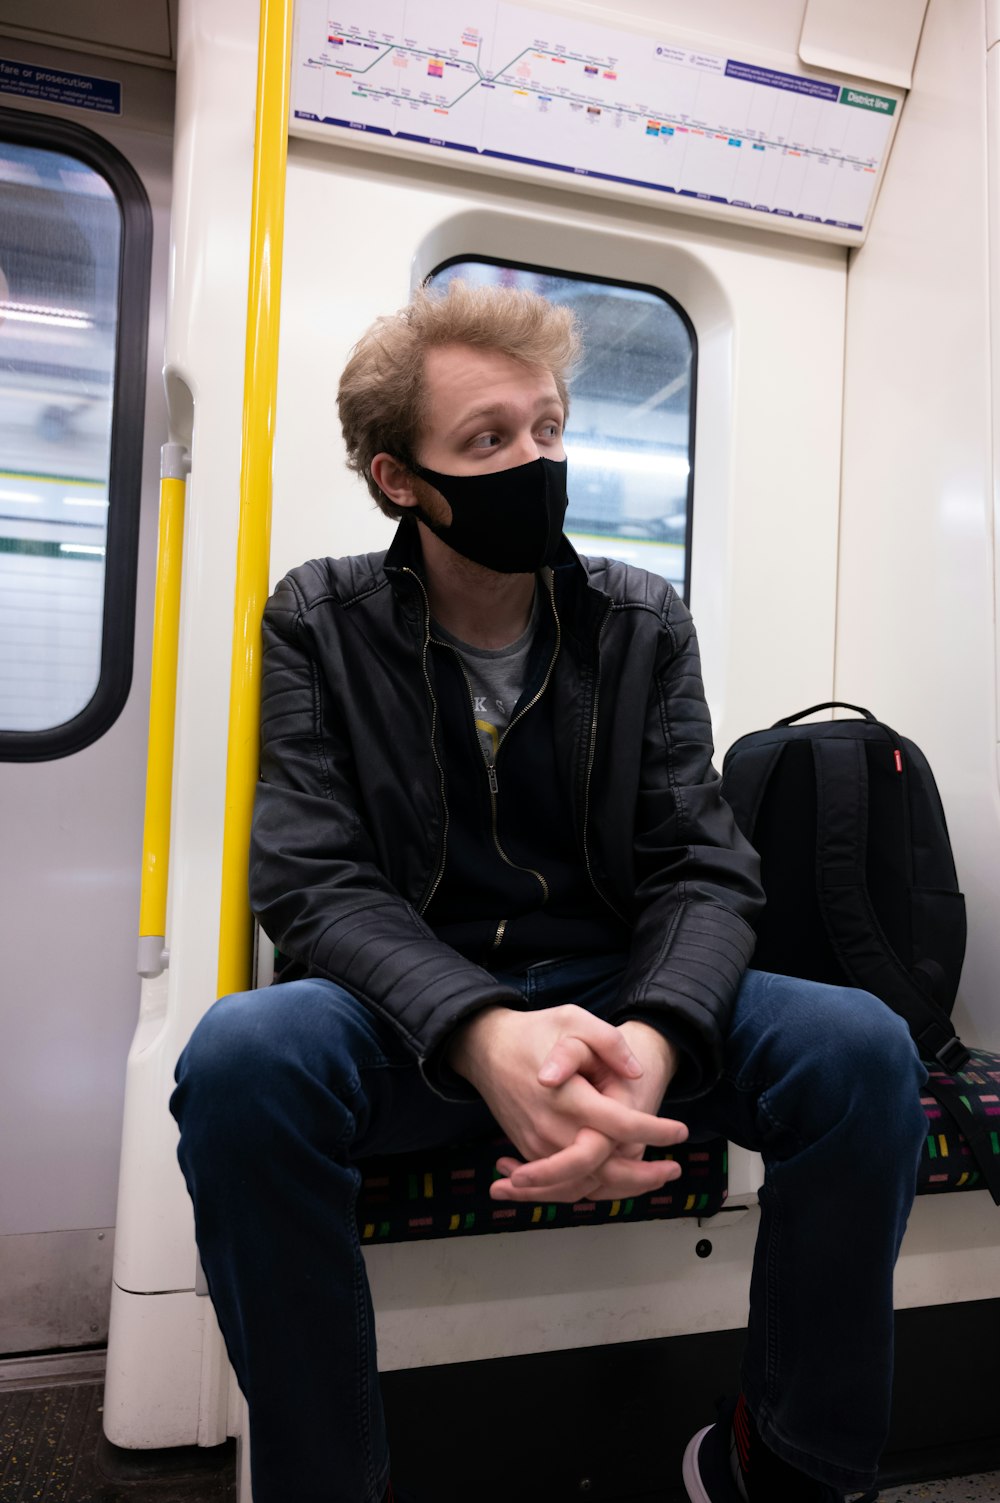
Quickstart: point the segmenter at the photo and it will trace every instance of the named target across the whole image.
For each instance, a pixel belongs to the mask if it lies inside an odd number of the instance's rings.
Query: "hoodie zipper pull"
[[[498,791],[498,782],[495,764],[492,762],[487,762],[487,768],[490,792],[495,796]]]

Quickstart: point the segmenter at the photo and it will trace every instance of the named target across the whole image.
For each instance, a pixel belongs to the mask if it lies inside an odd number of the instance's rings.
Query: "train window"
[[[452,279],[526,287],[574,310],[581,323],[585,357],[574,380],[566,444],[569,461],[569,508],[565,530],[582,553],[610,555],[666,577],[687,600],[689,585],[696,341],[692,324],[680,306],[665,293],[655,288],[469,256],[448,260],[430,274],[429,283],[445,284]]]
[[[122,710],[131,680],[151,236],[149,203],[134,171],[105,140],[71,123],[0,110],[0,760],[41,760],[78,751],[103,733]]]

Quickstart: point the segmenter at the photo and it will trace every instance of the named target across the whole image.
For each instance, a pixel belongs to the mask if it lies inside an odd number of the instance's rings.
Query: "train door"
[[[146,731],[150,614],[160,446],[166,433],[161,377],[173,91],[168,12],[136,21],[123,40],[131,60],[65,50],[58,34],[25,33],[33,8],[5,6],[0,54],[0,746],[0,783],[5,855],[0,883],[4,953],[0,1006],[4,1082],[0,1100],[0,1352],[11,1353],[101,1344],[107,1333],[124,1067],[138,1000],[135,941]]]

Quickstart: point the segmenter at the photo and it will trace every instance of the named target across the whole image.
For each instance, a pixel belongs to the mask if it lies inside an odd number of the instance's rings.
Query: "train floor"
[[[905,1503],[909,1500],[926,1500],[931,1503],[967,1503],[996,1503],[1000,1496],[1000,1472],[993,1472],[942,1481],[936,1481],[883,1490],[880,1496],[880,1503]]]
[[[103,1354],[83,1354],[60,1369],[52,1359],[0,1362],[0,1503],[237,1503],[235,1443],[204,1452],[194,1450],[130,1453],[109,1446],[102,1436]],[[913,1482],[881,1491],[882,1503],[1000,1503],[1000,1472],[996,1471],[936,1481]],[[683,1503],[683,1491],[668,1486],[658,1498],[618,1496],[612,1503]]]

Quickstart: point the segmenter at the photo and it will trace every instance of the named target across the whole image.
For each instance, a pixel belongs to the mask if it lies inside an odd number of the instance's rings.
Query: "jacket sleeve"
[[[261,777],[256,794],[250,855],[250,902],[266,932],[283,952],[310,972],[336,981],[399,1031],[435,1091],[450,1098],[467,1099],[476,1093],[442,1061],[454,1027],[491,1002],[522,1009],[523,998],[440,941],[378,867],[370,835],[358,811],[352,750],[337,733],[336,716],[308,641],[294,584],[286,578],[269,601],[264,614],[261,732]]]
[[[756,943],[753,922],[765,902],[759,880],[759,857],[739,831],[720,792],[721,780],[712,765],[712,729],[703,689],[695,627],[683,603],[671,592],[647,707],[634,837],[636,915],[629,958],[615,1011],[616,1020],[635,1017],[654,1025],[680,1049],[680,1067],[670,1092],[673,1098],[701,1095],[718,1079],[735,997]]]

